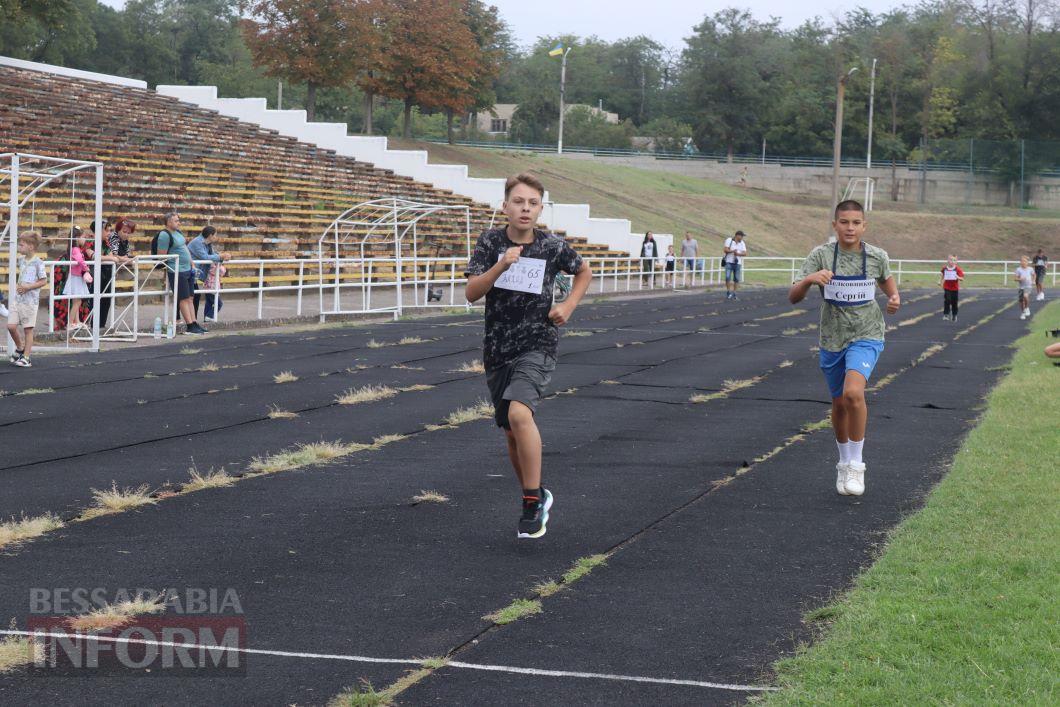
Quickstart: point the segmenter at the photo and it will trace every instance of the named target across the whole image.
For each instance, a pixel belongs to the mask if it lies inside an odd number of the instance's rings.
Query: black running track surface
[[[828,412],[828,395],[815,361],[817,301],[793,309],[780,290],[762,290],[728,303],[716,292],[585,303],[569,327],[588,336],[564,336],[552,397],[539,408],[546,483],[557,497],[547,537],[531,543],[514,538],[520,502],[500,434],[488,419],[428,432],[450,412],[487,396],[482,374],[457,372],[461,364],[481,357],[479,315],[257,335],[216,336],[79,357],[39,357],[31,371],[1,367],[0,518],[50,512],[70,519],[91,503],[92,489],[185,481],[190,466],[241,472],[252,458],[310,441],[368,442],[383,434],[407,434],[407,439],[322,466],[242,479],[235,486],[170,498],[144,509],[77,523],[0,555],[0,623],[26,625],[31,590],[170,588],[232,589],[240,598],[249,649],[399,659],[443,656],[478,665],[758,686],[771,684],[770,665],[809,635],[800,617],[850,585],[888,529],[917,507],[943,473],[1024,328],[1004,292],[973,293],[962,302],[962,322],[942,323],[936,292],[908,292],[874,379],[897,374],[870,398],[866,496],[841,498],[834,491],[835,444],[827,429],[784,443]],[[363,679],[380,689],[400,678],[410,666],[309,657],[250,655],[244,676],[111,674],[73,677],[17,671],[0,676],[0,703],[115,704],[322,704]],[[399,704],[538,704],[544,695],[562,704],[732,704],[753,694],[711,687],[444,667],[399,695]],[[560,575],[579,557],[612,551],[607,565],[543,602],[543,613],[501,628],[481,618]],[[352,387],[433,385],[355,407],[337,405],[334,396]],[[759,381],[721,398],[693,405],[689,397],[757,376]],[[412,496],[427,488],[450,496],[446,504],[412,504]],[[270,405],[299,413],[295,419],[268,419]],[[299,380],[277,385],[272,377],[287,370]],[[422,343],[373,347],[369,341],[391,344],[415,336]],[[32,387],[53,392],[15,396]]]

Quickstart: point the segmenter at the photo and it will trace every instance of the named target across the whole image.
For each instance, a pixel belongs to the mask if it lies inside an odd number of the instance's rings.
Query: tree
[[[460,105],[460,96],[469,96],[472,86],[467,70],[477,62],[478,48],[470,29],[465,22],[460,0],[391,0],[389,10],[381,17],[382,31],[387,43],[387,50],[381,57],[378,81],[379,93],[404,101],[403,136],[411,138],[411,115],[413,106],[436,109]]]
[[[358,51],[356,26],[351,20],[351,8],[357,6],[348,0],[253,0],[242,7],[250,16],[242,22],[243,34],[256,64],[264,68],[267,75],[307,84],[306,107],[308,120],[315,120],[316,92],[320,86],[340,86],[352,80],[356,69]]]
[[[496,82],[504,62],[514,51],[512,40],[508,28],[499,15],[496,7],[487,6],[478,0],[464,0],[465,21],[475,40],[477,51],[476,61],[468,68],[470,85],[467,94],[453,94],[460,97],[446,104],[447,120],[447,139],[451,145],[453,141],[453,112],[468,113],[464,121],[465,131],[473,116],[478,111],[491,108],[497,102],[496,91]]]

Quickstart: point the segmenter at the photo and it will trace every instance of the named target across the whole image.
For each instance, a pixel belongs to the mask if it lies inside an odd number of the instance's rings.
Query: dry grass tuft
[[[448,496],[435,491],[421,490],[420,494],[417,495],[412,498],[413,503],[445,503],[450,500]]]
[[[389,434],[375,437],[371,446],[374,449],[378,449],[389,444],[406,439],[407,436],[402,434]]]
[[[200,348],[185,347],[180,350],[180,354],[187,355],[192,355],[200,353],[204,350]]]
[[[288,370],[279,373],[274,376],[274,382],[278,384],[293,382],[298,381],[298,376],[294,375],[293,372]]]
[[[692,396],[689,401],[693,403],[702,403],[712,400],[726,397],[734,391],[753,386],[762,380],[763,376],[758,376],[748,379],[726,379],[723,383],[722,391],[706,394],[697,394]]]
[[[376,341],[375,339],[372,339],[367,342],[367,347],[373,349],[377,348],[381,348],[387,346],[388,344],[381,342]]]
[[[785,360],[778,364],[778,368],[785,368],[790,367],[794,365],[794,362],[790,360]]]
[[[489,418],[494,415],[494,410],[493,405],[489,402],[481,399],[474,405],[467,408],[461,408],[448,415],[443,421],[448,425],[453,426],[476,420]]]
[[[48,394],[54,392],[54,388],[29,388],[15,393],[16,396],[34,395],[43,394]]]
[[[427,340],[417,336],[407,336],[400,339],[397,343],[397,345],[407,345],[423,343]]]
[[[428,390],[432,389],[436,386],[428,384],[415,384],[413,385],[399,388],[398,390],[401,392],[416,392]]]
[[[271,419],[289,419],[299,417],[298,413],[287,411],[282,409],[277,405],[270,405],[268,416]]]
[[[62,521],[57,517],[49,513],[44,515],[30,518],[23,517],[18,520],[13,519],[0,524],[0,548],[21,543],[33,539],[53,530],[63,527]]]
[[[216,372],[220,370],[219,365],[213,362],[210,362],[205,364],[198,369],[201,372]]]
[[[484,373],[485,371],[482,361],[478,359],[471,360],[473,361],[463,363],[456,370],[457,372],[472,373]]]
[[[138,507],[157,503],[157,499],[151,498],[149,494],[150,490],[149,486],[145,484],[135,488],[128,487],[120,489],[116,486],[116,482],[112,482],[112,488],[108,490],[91,489],[95,505],[85,510],[78,519],[87,520],[100,516],[124,512]]]
[[[0,674],[12,671],[20,667],[43,662],[45,657],[43,644],[34,642],[31,638],[22,636],[3,636],[0,640]],[[10,625],[10,630],[16,630],[16,624],[13,619]]]
[[[137,616],[162,612],[165,608],[164,600],[160,597],[153,599],[139,597],[135,599],[105,606],[89,613],[70,620],[69,625],[72,630],[79,631],[97,631],[120,627],[129,623]]]
[[[593,335],[593,331],[579,330],[567,330],[564,334],[565,337],[587,337]]]
[[[398,390],[388,386],[383,385],[377,386],[368,385],[357,389],[349,389],[335,398],[335,402],[344,405],[350,405],[386,399],[394,396],[398,394]]]
[[[291,449],[282,451],[265,457],[255,457],[251,462],[248,469],[251,473],[274,473],[291,470],[312,465],[321,464],[357,451],[370,448],[370,445],[352,444],[348,445],[336,442],[322,442],[311,443],[299,445]]]
[[[182,493],[188,493],[211,488],[220,488],[230,486],[236,482],[235,478],[227,474],[223,468],[218,471],[211,470],[204,475],[199,472],[197,468],[193,467],[189,469],[190,475],[190,481],[183,486]]]

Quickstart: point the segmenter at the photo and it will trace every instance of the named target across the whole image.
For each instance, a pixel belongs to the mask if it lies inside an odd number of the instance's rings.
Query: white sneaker
[[[1025,312],[1021,313],[1020,318],[1022,320],[1026,320],[1028,316],[1026,312],[1024,311]]]
[[[1039,292],[1036,298],[1036,301],[1044,301],[1045,297],[1044,292],[1040,293]]]
[[[837,473],[836,486],[837,492],[841,495],[849,495],[845,487],[849,471],[849,465],[846,463],[837,463],[836,468]]]
[[[848,495],[859,496],[863,494],[865,489],[864,477],[866,466],[864,463],[850,462],[848,465],[848,472],[845,483],[845,490]]]

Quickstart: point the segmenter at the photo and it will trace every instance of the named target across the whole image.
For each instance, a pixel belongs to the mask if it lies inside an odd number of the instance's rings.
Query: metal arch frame
[[[470,207],[466,204],[432,204],[395,197],[387,197],[360,203],[343,212],[332,221],[318,240],[318,253],[320,309],[320,321],[325,322],[327,314],[340,314],[394,311],[395,320],[402,315],[403,303],[403,268],[402,245],[411,230],[412,236],[413,263],[418,265],[418,224],[423,218],[444,211],[463,211],[465,218],[465,250],[470,256],[471,244]],[[376,258],[366,258],[365,249],[370,242],[386,244],[392,242],[394,247],[395,281],[395,303],[394,307],[371,308],[371,286],[370,279]],[[343,310],[341,304],[341,272],[344,258],[342,247],[357,245],[359,256],[355,262],[361,266],[361,280],[362,308],[358,310]],[[325,284],[324,262],[330,258],[324,249],[333,250],[334,281],[330,286]],[[325,309],[325,287],[332,288],[332,309]],[[420,278],[414,277],[414,301],[419,302]],[[430,286],[429,282],[423,285],[425,292]]]
[[[101,251],[103,208],[103,162],[43,156],[27,153],[0,153],[0,187],[5,180],[10,180],[9,197],[7,203],[9,214],[8,223],[0,234],[0,248],[6,236],[8,240],[8,291],[14,293],[17,283],[17,238],[19,231],[20,209],[44,187],[71,174],[91,169],[95,174],[94,222],[96,226],[94,241],[93,280],[98,283],[101,276]],[[88,350],[98,352],[100,338],[99,321],[96,315],[100,310],[101,288],[95,287],[92,294],[93,310],[90,346]],[[54,347],[40,346],[36,350],[69,350],[69,347]],[[32,178],[23,190],[23,176]],[[6,343],[10,350],[13,346],[13,342],[8,334]],[[44,163],[35,168],[34,163]],[[23,169],[24,163],[31,169]]]

